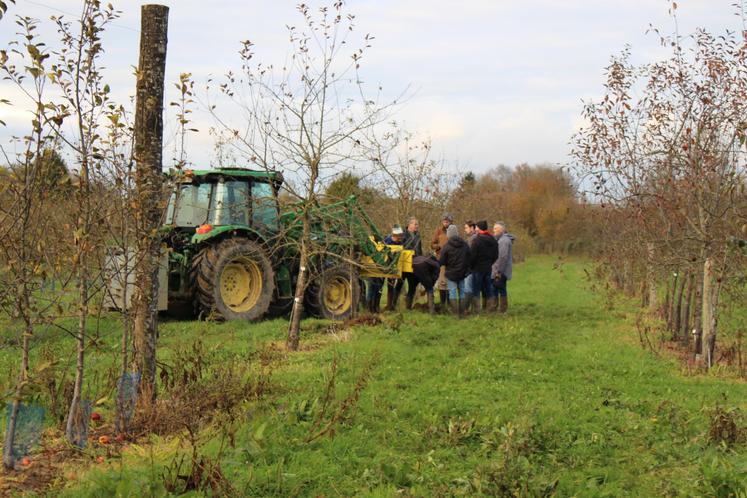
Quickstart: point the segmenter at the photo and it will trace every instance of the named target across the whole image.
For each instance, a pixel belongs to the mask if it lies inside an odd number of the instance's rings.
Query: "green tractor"
[[[268,314],[279,315],[291,310],[299,266],[297,242],[302,232],[302,204],[292,204],[281,215],[278,195],[283,179],[281,172],[233,169],[188,170],[175,179],[161,233],[167,252],[163,257],[159,289],[159,309],[181,314],[194,311],[200,316],[226,320],[257,320]],[[324,248],[312,258],[310,281],[305,294],[305,309],[317,316],[337,320],[349,318],[357,308],[364,276],[392,277],[401,276],[402,271],[411,271],[412,251],[402,251],[400,247],[383,245],[380,233],[352,196],[344,201],[315,207],[312,213],[312,236],[317,247]],[[129,304],[133,282],[123,285],[120,278],[110,278],[109,307],[121,309]]]

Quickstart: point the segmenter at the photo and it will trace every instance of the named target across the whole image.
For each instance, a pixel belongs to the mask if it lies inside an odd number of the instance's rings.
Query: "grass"
[[[260,400],[244,404],[236,425],[235,446],[221,445],[222,428],[216,426],[199,450],[219,464],[222,474],[238,496],[747,496],[747,449],[744,440],[747,383],[711,376],[686,376],[674,359],[658,358],[639,347],[628,307],[607,312],[603,300],[586,288],[583,261],[570,260],[558,266],[555,258],[537,257],[517,266],[510,286],[511,304],[508,316],[474,317],[463,320],[414,312],[386,316],[383,323],[326,333],[326,322],[305,321],[302,352],[288,355],[273,373],[270,389]],[[131,447],[105,464],[71,464],[70,476],[59,478],[53,496],[165,496],[163,468],[189,449],[178,441],[155,438],[148,444]],[[284,338],[286,323],[278,319],[256,325],[169,321],[162,325],[161,358],[167,364],[177,348],[200,338],[208,348],[226,355],[249,353]],[[116,364],[116,322],[106,319],[100,346],[89,358],[99,377],[90,376],[89,397],[99,397],[105,371]],[[69,346],[54,330],[35,338],[35,355],[45,350],[68,362]],[[719,441],[713,424],[735,422],[738,431]],[[10,368],[9,356],[1,351],[0,368]]]

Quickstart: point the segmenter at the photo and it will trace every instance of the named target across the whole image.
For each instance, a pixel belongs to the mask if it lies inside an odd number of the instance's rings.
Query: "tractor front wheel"
[[[196,302],[202,314],[228,320],[258,320],[268,311],[274,290],[274,273],[271,262],[261,245],[248,239],[226,239],[216,244],[206,247],[195,256],[192,266],[192,283]]]
[[[361,289],[357,273],[346,265],[338,265],[327,269],[313,279],[307,294],[306,305],[312,313],[322,318],[337,320],[342,320],[350,318],[359,301]]]

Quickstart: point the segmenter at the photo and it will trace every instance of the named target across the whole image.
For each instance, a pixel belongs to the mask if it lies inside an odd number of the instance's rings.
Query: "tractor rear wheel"
[[[245,238],[225,239],[217,244],[206,247],[197,254],[193,260],[191,270],[192,288],[195,293],[195,299],[198,311],[205,315],[227,320],[257,320],[267,312],[274,292],[274,272],[270,259],[260,244]]]
[[[344,320],[350,318],[359,301],[361,289],[357,272],[346,265],[337,265],[327,269],[313,279],[307,292],[306,305],[310,312],[322,318],[337,320]]]

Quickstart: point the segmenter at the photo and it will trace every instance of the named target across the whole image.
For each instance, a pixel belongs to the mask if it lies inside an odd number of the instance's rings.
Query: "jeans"
[[[464,284],[466,279],[462,279],[457,281],[447,279],[447,283],[449,296],[449,299],[456,301],[457,297],[462,298],[465,296],[465,288]],[[458,296],[456,295],[458,291]]]
[[[507,279],[505,275],[501,275],[501,279],[493,279],[493,286],[494,296],[507,297]]]
[[[472,278],[471,285],[471,294],[476,297],[482,296],[486,298],[496,297],[493,291],[493,285],[491,277],[491,271],[485,272],[472,272],[471,277]]]

